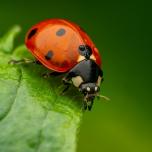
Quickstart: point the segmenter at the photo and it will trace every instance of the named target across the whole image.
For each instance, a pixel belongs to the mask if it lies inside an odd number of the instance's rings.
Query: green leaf
[[[60,96],[60,93],[63,88],[61,81],[61,77],[52,77],[48,79],[44,79],[41,75],[47,71],[47,69],[40,65],[31,64],[17,65],[9,65],[8,62],[11,59],[29,58],[33,58],[27,50],[24,45],[19,46],[13,52],[13,44],[14,38],[19,31],[20,27],[15,27],[8,32],[0,41],[0,108],[0,152],[74,152],[76,148],[77,136],[78,131],[82,115],[82,95],[75,93],[78,92],[75,88],[71,88],[64,96]],[[9,54],[5,52],[10,52]]]
[[[5,34],[0,40],[0,49],[8,53],[10,53],[12,51],[14,43],[13,43],[15,38],[18,33],[20,33],[21,29],[20,26],[17,25],[13,27],[13,29],[12,27],[10,31],[7,31],[9,32]]]

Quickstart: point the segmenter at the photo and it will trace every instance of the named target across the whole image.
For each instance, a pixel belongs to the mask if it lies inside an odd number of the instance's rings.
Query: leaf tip
[[[18,33],[19,34],[21,31],[21,27],[19,25],[15,25],[5,34],[4,35],[1,39],[0,37],[0,49],[3,49],[1,50],[5,52],[8,53],[12,52],[14,44],[14,41]]]

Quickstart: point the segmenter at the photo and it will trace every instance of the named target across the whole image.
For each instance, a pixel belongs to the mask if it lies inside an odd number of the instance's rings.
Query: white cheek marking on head
[[[95,89],[96,92],[98,89],[98,87],[93,88]]]
[[[89,92],[91,90],[90,87],[87,87],[87,91]]]
[[[79,87],[80,85],[83,81],[83,79],[79,76],[75,76],[77,77],[73,77],[72,80],[73,84],[75,87]]]
[[[79,62],[85,59],[85,57],[81,55],[80,54],[77,60],[77,62]],[[91,59],[95,61],[96,61],[96,59],[94,55],[93,54],[90,56],[90,60]]]
[[[95,62],[96,60],[96,59],[94,55],[92,54],[90,57],[90,59],[94,60]]]
[[[81,55],[79,55],[77,62],[79,62],[85,59],[85,57]]]

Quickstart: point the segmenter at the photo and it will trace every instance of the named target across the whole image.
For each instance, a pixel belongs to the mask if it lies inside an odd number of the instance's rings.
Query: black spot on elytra
[[[28,39],[29,39],[34,36],[38,29],[37,28],[33,28],[35,29],[32,29],[28,35]]]
[[[52,58],[53,54],[53,52],[52,51],[48,51],[48,52],[45,56],[46,61],[47,60],[50,60]]]
[[[61,28],[62,29],[59,29],[56,33],[57,36],[62,36],[66,33],[65,29]]]

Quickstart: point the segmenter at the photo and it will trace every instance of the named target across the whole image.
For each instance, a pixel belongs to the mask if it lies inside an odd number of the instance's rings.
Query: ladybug
[[[82,28],[76,24],[71,22],[64,19],[48,19],[37,24],[32,27],[27,33],[25,40],[25,44],[28,49],[39,62],[47,68],[53,71],[51,75],[56,75],[66,73],[65,77],[62,79],[65,86],[64,93],[69,87],[72,83],[84,96],[84,109],[91,110],[93,104],[94,98],[98,95],[100,88],[100,84],[103,79],[103,72],[101,68],[101,58],[98,50],[95,45],[90,38]]]

